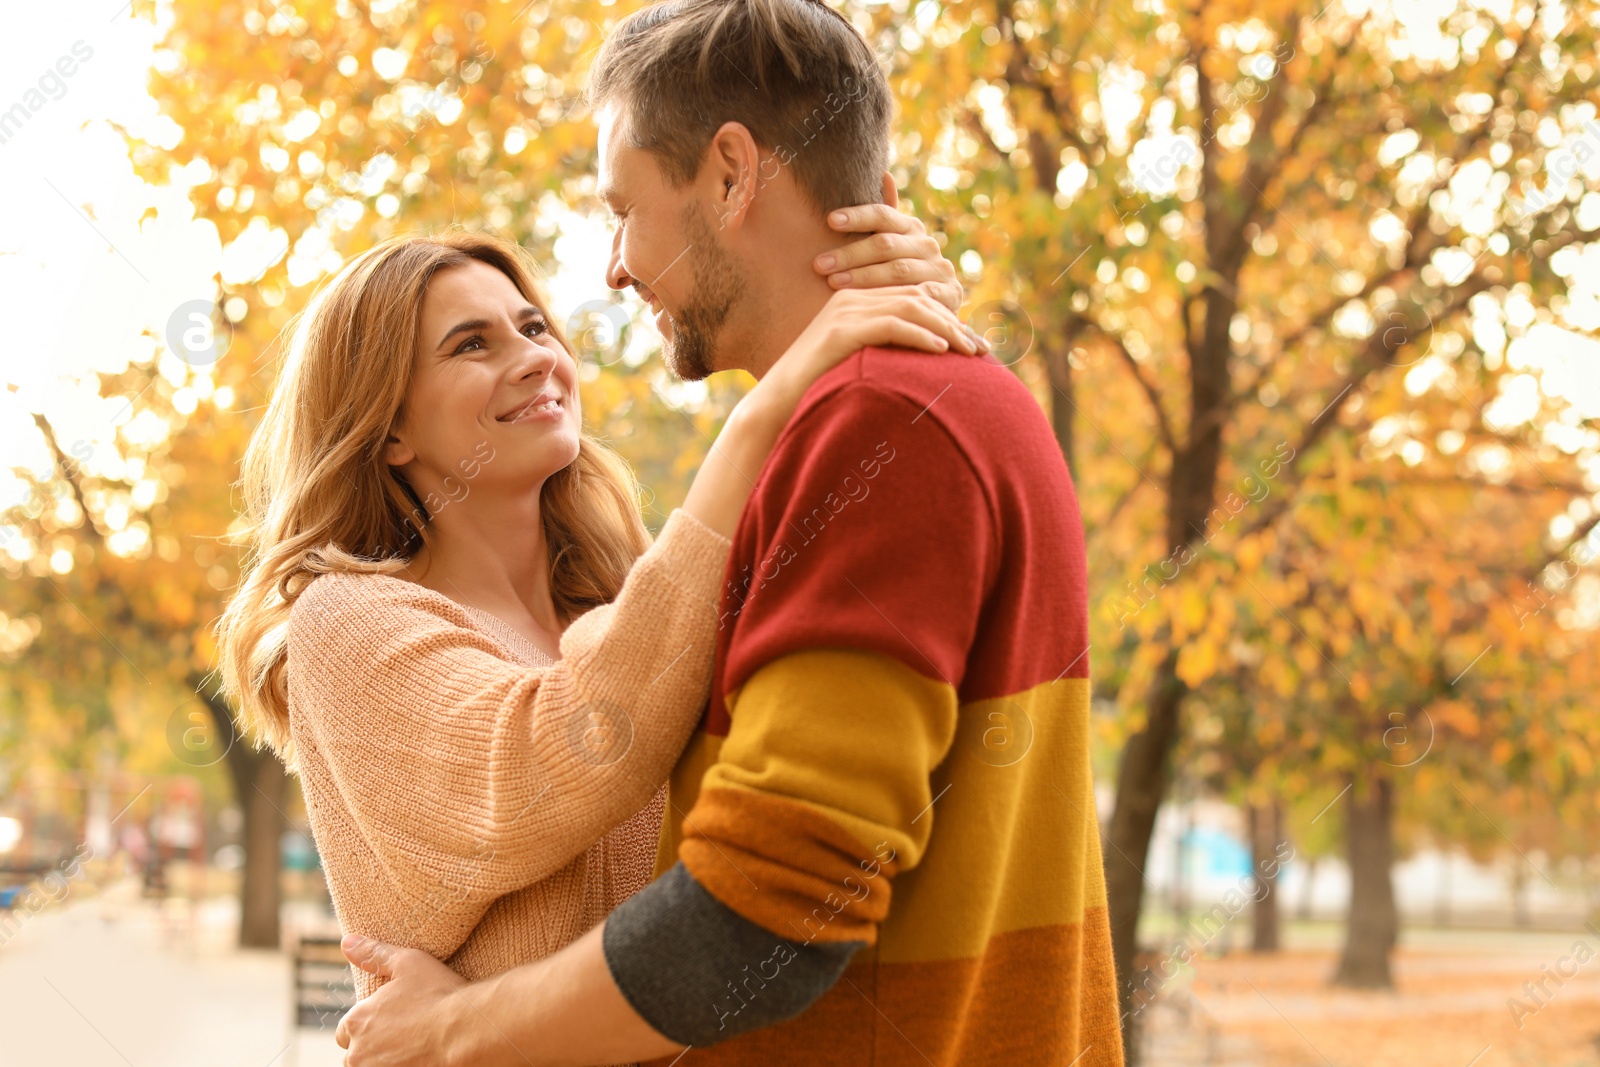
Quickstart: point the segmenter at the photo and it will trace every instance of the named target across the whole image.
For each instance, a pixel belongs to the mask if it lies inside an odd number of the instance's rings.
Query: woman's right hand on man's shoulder
[[[980,348],[975,334],[949,308],[918,285],[837,290],[746,399],[753,405],[771,406],[771,413],[785,422],[811,384],[823,374],[862,348],[873,346],[900,347],[938,354],[975,355]]]
[[[918,286],[839,290],[834,292],[822,309],[755,387],[737,404],[687,493],[683,508],[719,534],[732,538],[756,477],[781,432],[811,385],[823,374],[860,349],[871,346],[893,346],[935,353],[974,355],[980,349],[975,337],[950,309]]]

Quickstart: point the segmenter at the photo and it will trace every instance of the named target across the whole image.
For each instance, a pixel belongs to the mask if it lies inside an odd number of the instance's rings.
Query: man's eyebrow
[[[614,211],[620,197],[620,191],[613,185],[605,185],[597,187],[595,194],[601,203],[609,210]]]

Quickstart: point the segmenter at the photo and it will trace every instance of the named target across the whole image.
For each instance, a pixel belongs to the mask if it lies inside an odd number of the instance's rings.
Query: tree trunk
[[[1527,903],[1527,881],[1525,867],[1519,863],[1512,863],[1511,868],[1511,890],[1513,921],[1516,928],[1523,929],[1529,927],[1529,913]]]
[[[1351,876],[1351,894],[1344,953],[1334,980],[1336,984],[1361,988],[1391,988],[1390,954],[1397,940],[1398,920],[1391,876],[1393,857],[1393,784],[1380,777],[1363,790],[1360,784],[1349,790],[1346,803],[1348,856]]]
[[[1434,920],[1436,925],[1442,928],[1450,925],[1450,895],[1452,856],[1448,853],[1441,853],[1439,870],[1440,874],[1436,891]]]
[[[1217,206],[1221,203],[1213,155],[1202,145],[1202,186],[1205,203],[1207,257],[1217,279],[1204,289],[1202,321],[1196,327],[1185,321],[1185,345],[1189,358],[1188,441],[1171,443],[1171,465],[1166,477],[1167,546],[1172,557],[1205,536],[1215,500],[1226,419],[1214,416],[1228,409],[1232,390],[1230,325],[1236,309],[1237,279],[1248,246],[1239,239],[1239,226],[1217,225],[1228,214]],[[1152,680],[1144,729],[1128,739],[1122,754],[1106,864],[1106,879],[1126,1062],[1135,1067],[1140,1057],[1139,1016],[1133,996],[1141,977],[1134,973],[1137,928],[1144,897],[1143,863],[1147,860],[1155,819],[1169,782],[1171,753],[1180,736],[1178,719],[1189,688],[1177,675],[1178,648],[1170,648]],[[1210,113],[1210,81],[1202,75],[1198,80],[1202,112]]]
[[[1134,994],[1141,980],[1134,967],[1137,950],[1136,933],[1146,887],[1142,865],[1147,857],[1156,815],[1168,785],[1170,754],[1178,733],[1178,714],[1186,688],[1176,675],[1177,651],[1172,649],[1157,671],[1148,701],[1148,716],[1144,728],[1127,740],[1120,759],[1116,802],[1109,835],[1110,847],[1104,854],[1109,909],[1125,1054],[1130,1064],[1137,1062],[1139,1010]]]
[[[1173,873],[1171,887],[1171,912],[1179,930],[1188,924],[1190,895],[1186,879],[1188,863],[1188,842],[1194,828],[1193,807],[1185,807],[1183,819],[1174,835],[1173,848]]]
[[[239,947],[276,949],[280,946],[281,866],[281,841],[288,824],[283,811],[287,794],[288,776],[280,760],[270,751],[255,749],[237,735],[229,706],[215,688],[202,682],[192,687],[206,703],[216,724],[219,737],[226,745],[226,762],[243,817],[242,841],[245,855],[240,888]]]
[[[1277,952],[1280,947],[1277,847],[1281,840],[1282,822],[1280,805],[1275,800],[1263,805],[1251,805],[1247,808],[1251,846],[1252,873],[1256,883],[1252,909],[1253,927],[1252,949],[1259,953]]]
[[[1312,914],[1316,871],[1319,860],[1313,856],[1306,861],[1306,874],[1302,889],[1299,907],[1298,916],[1302,921],[1310,921]]]
[[[244,816],[243,832],[245,855],[241,886],[239,946],[249,948],[276,948],[280,947],[281,861],[281,841],[288,824],[283,812],[288,780],[282,764],[273,752],[250,749],[247,756],[249,784],[241,789],[241,803]]]
[[[1070,360],[1070,343],[1057,346],[1042,345],[1041,350],[1052,389],[1051,400],[1051,421],[1055,438],[1067,463],[1070,475],[1076,480],[1077,475],[1073,446],[1073,431],[1075,411],[1074,385]]]

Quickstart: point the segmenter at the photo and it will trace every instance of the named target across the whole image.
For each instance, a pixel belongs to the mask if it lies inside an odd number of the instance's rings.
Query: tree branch
[[[1155,418],[1158,435],[1167,448],[1176,452],[1178,447],[1172,428],[1155,383],[1146,375],[1142,366],[1133,356],[1119,336],[1103,327],[1096,321],[1083,315],[1073,314],[1070,320],[1078,325],[1079,329],[1095,333],[1111,346],[1140,386],[1148,400]]]
[[[101,551],[107,551],[105,539],[87,505],[86,496],[78,478],[74,473],[74,464],[61,447],[52,426],[42,413],[33,412],[33,421],[43,437],[52,456],[53,467],[58,469],[69,487],[69,491],[82,513],[89,535]]]
[[[1403,259],[1397,267],[1370,275],[1358,292],[1330,301],[1279,342],[1277,355],[1262,366],[1256,375],[1229,398],[1228,402],[1201,415],[1196,427],[1207,427],[1227,418],[1240,402],[1253,398],[1270,376],[1281,355],[1289,351],[1310,333],[1324,327],[1338,311],[1352,300],[1362,300],[1420,267],[1436,244],[1427,238],[1432,217],[1431,194],[1450,180],[1446,175],[1418,197],[1417,205],[1407,223]],[[1355,32],[1339,49],[1327,77],[1316,90],[1316,96],[1282,152],[1275,158],[1253,155],[1260,126],[1252,133],[1251,150],[1253,157],[1244,179],[1250,187],[1246,209],[1241,218],[1247,224],[1264,194],[1268,174],[1281,171],[1296,152],[1302,138],[1331,98],[1335,74],[1356,38]],[[1451,174],[1459,167],[1459,161],[1476,150],[1492,126],[1493,108],[1488,116],[1463,137],[1452,157],[1458,161]],[[1532,32],[1528,31],[1516,44],[1516,49],[1496,75],[1493,96],[1498,101]],[[1270,225],[1278,210],[1269,205],[1269,211],[1259,224],[1264,228]],[[1242,242],[1243,224],[1237,238]]]
[[[1353,369],[1331,401],[1306,424],[1295,447],[1294,455],[1286,464],[1286,489],[1293,488],[1306,452],[1315,446],[1335,423],[1351,395],[1369,379],[1403,343],[1389,341],[1391,331],[1375,330],[1367,339]],[[1292,504],[1293,492],[1286,492],[1278,495],[1240,535],[1241,540],[1271,526]],[[1440,315],[1440,321],[1462,308],[1471,297],[1488,288],[1491,283],[1476,273],[1454,290],[1455,296]]]
[[[1038,93],[1054,119],[1062,138],[1077,148],[1087,164],[1091,146],[1084,140],[1076,124],[1077,110],[1070,98],[1065,104],[1057,99],[1053,83],[1042,79],[1031,64],[1025,43],[1015,33],[1015,19],[1010,0],[1000,0],[997,9],[999,28],[1011,45],[1005,72],[1008,83],[1032,89]]]
[[[1586,497],[1591,496],[1591,491],[1578,483],[1548,481],[1533,483],[1519,483],[1509,482],[1500,484],[1461,475],[1422,475],[1418,474],[1393,478],[1373,479],[1372,483],[1388,486],[1399,485],[1410,485],[1489,490],[1520,495],[1537,495],[1555,493]]]

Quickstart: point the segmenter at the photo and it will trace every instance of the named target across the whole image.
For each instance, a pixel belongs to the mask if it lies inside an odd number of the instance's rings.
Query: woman
[[[575,358],[544,309],[519,249],[486,235],[457,234],[392,240],[357,257],[319,294],[296,328],[290,359],[244,461],[250,571],[220,624],[223,681],[244,721],[297,766],[337,913],[344,930],[426,950],[474,980],[557,951],[649,880],[665,798],[660,789],[701,712],[708,691],[720,590],[734,526],[767,453],[810,382],[853,351],[870,344],[973,352],[974,342],[951,310],[914,287],[841,291],[733,412],[687,495],[652,546],[638,513],[636,486],[625,463],[581,429]],[[369,994],[376,980],[357,972],[358,992]]]

